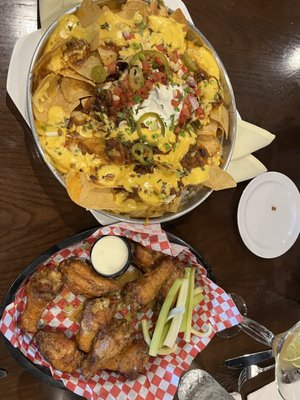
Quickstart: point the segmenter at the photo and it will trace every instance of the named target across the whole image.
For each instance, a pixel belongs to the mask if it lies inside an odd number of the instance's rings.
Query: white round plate
[[[250,182],[244,191],[239,202],[237,219],[239,231],[242,239],[251,252],[263,258],[274,258],[283,254],[290,249],[298,237],[300,230],[300,195],[298,190],[294,183],[286,176],[280,173],[274,172],[267,172],[257,177]]]

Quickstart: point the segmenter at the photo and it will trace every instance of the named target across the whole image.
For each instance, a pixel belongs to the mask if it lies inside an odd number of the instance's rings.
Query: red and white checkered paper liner
[[[203,330],[208,322],[213,326],[213,332],[209,337],[201,338],[193,335],[190,344],[180,339],[176,353],[166,356],[151,357],[144,374],[140,375],[137,380],[131,381],[118,373],[103,371],[86,381],[79,371],[72,374],[64,373],[54,369],[41,355],[36,347],[32,342],[32,335],[26,334],[19,329],[17,322],[26,305],[25,281],[16,293],[14,302],[7,306],[0,322],[0,330],[14,347],[18,347],[23,354],[34,363],[50,368],[54,379],[61,380],[68,389],[88,399],[130,400],[139,399],[172,399],[176,392],[180,377],[188,368],[195,356],[206,347],[216,332],[236,325],[243,320],[230,296],[208,278],[205,268],[199,264],[195,257],[188,248],[180,245],[169,243],[166,233],[162,230],[160,225],[151,225],[147,226],[123,223],[102,227],[87,239],[54,254],[43,264],[51,268],[56,266],[61,260],[74,256],[85,259],[89,257],[89,251],[91,246],[99,236],[108,234],[126,237],[154,250],[176,257],[197,267],[196,279],[197,285],[201,285],[204,290],[204,300],[195,308],[193,316],[193,324],[196,329]],[[75,308],[84,301],[84,296],[75,296],[65,288],[43,314],[40,322],[42,326],[46,326],[62,331],[69,337],[73,336],[78,331],[79,325],[67,317],[65,310],[68,303]]]

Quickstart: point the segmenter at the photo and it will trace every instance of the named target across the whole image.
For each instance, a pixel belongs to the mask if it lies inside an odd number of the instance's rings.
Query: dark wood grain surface
[[[300,188],[300,87],[300,58],[299,4],[297,0],[239,0],[190,0],[186,3],[196,25],[205,35],[216,49],[226,68],[232,83],[239,112],[244,119],[268,130],[276,135],[276,140],[269,146],[255,154],[270,170],[287,174]],[[97,224],[90,214],[71,203],[65,191],[52,176],[38,154],[29,135],[6,95],[6,78],[10,58],[16,39],[37,29],[37,0],[1,0],[0,52],[0,185],[0,222],[1,240],[0,263],[0,301],[12,282],[31,260],[60,240]],[[213,268],[219,284],[229,292],[239,293],[247,302],[249,315],[277,333],[284,331],[300,319],[300,244],[299,239],[287,253],[275,259],[262,259],[255,256],[245,247],[238,233],[236,218],[238,201],[247,182],[238,184],[236,189],[215,193],[196,209],[189,214],[163,227],[185,240],[202,253]],[[8,370],[8,376],[0,381],[0,397],[9,400],[33,400],[74,399],[78,397],[69,392],[47,386],[34,378],[14,361],[1,341],[0,346],[0,367]],[[227,370],[223,365],[225,358],[263,349],[262,345],[241,333],[230,339],[214,338],[212,342],[199,356],[192,366],[202,367],[230,391],[236,390],[237,373]],[[270,371],[247,383],[242,391],[244,395],[274,379],[274,372]]]

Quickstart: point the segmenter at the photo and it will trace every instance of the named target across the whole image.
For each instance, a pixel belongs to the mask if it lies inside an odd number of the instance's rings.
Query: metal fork
[[[256,365],[252,365],[247,367],[242,370],[239,376],[238,383],[238,391],[240,394],[241,388],[246,381],[255,377],[259,374],[263,372],[267,371],[275,367],[275,364],[268,366],[263,368]]]

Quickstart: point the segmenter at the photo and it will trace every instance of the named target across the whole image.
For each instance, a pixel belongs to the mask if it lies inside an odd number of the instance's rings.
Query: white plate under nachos
[[[255,254],[263,258],[274,258],[283,254],[290,249],[298,237],[300,230],[300,195],[298,190],[294,183],[286,176],[280,173],[274,172],[268,172],[257,177],[251,181],[244,191],[239,202],[237,219],[240,234],[246,246]]]

